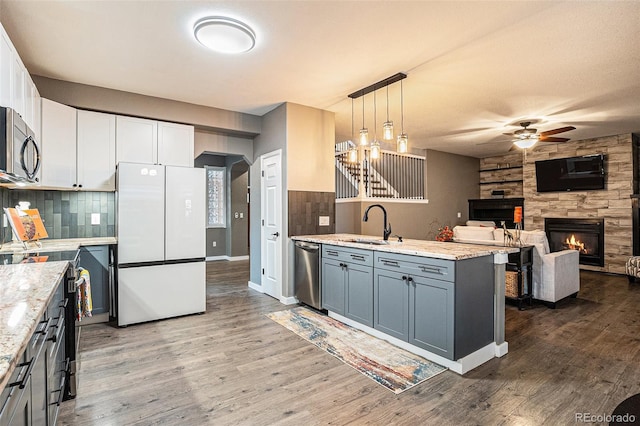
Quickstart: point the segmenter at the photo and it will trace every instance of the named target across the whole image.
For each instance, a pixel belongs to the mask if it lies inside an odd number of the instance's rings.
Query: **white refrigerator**
[[[120,162],[117,167],[117,236],[118,240],[117,261],[117,317],[119,326],[202,312],[206,310],[206,267],[205,263],[206,237],[206,186],[205,169]]]

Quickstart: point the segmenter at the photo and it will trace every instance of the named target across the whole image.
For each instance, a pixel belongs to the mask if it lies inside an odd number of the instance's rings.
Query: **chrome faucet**
[[[368,221],[368,215],[371,208],[376,207],[380,208],[383,212],[383,219],[384,223],[383,234],[383,241],[387,241],[392,231],[391,232],[391,227],[390,222],[388,225],[387,222],[387,214],[386,210],[382,205],[378,204],[375,204],[370,206],[366,209],[363,217],[363,221],[366,222]]]

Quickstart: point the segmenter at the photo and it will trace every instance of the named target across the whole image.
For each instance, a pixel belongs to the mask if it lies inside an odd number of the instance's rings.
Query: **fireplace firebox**
[[[551,252],[569,249],[574,249],[579,251],[579,263],[585,265],[599,266],[604,267],[604,220],[601,218],[583,219],[565,218],[545,218],[545,228]]]

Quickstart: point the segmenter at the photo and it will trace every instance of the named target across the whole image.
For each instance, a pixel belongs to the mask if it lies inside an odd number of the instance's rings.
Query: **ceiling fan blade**
[[[540,136],[547,136],[564,132],[577,129],[573,126],[568,126],[560,128],[559,128],[546,131],[542,132],[539,132]]]
[[[549,137],[547,137],[541,136],[539,140],[539,141],[544,142],[558,142],[556,143],[562,142],[566,142],[570,140],[569,138]]]

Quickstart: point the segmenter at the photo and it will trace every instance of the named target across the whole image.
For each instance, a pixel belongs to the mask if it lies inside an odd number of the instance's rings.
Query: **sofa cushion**
[[[493,241],[494,239],[493,233],[494,229],[492,227],[476,226],[456,226],[453,228],[454,234],[454,240],[485,240]]]
[[[496,226],[495,222],[491,221],[472,220],[468,220],[466,223],[467,226],[471,226],[488,227],[495,228]]]

